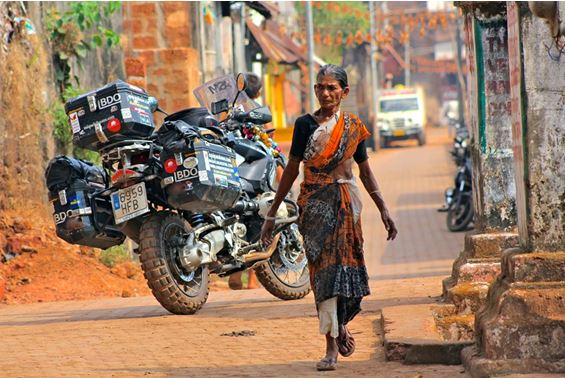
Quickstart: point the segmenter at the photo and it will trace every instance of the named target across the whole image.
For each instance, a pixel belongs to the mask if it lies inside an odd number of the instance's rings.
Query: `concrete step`
[[[458,314],[468,314],[475,313],[486,301],[488,290],[490,283],[486,282],[465,282],[460,283],[448,290],[446,300],[452,303],[456,306]]]
[[[450,365],[461,364],[461,350],[466,346],[472,345],[472,341],[452,341],[444,340],[437,329],[434,318],[434,308],[437,304],[404,305],[382,308],[381,322],[384,332],[384,338],[385,358],[389,361],[401,361],[406,364],[445,364]]]

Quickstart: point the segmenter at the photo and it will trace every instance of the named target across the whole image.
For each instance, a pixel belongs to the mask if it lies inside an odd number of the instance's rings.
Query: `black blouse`
[[[319,125],[309,113],[300,117],[296,120],[293,132],[292,145],[291,143],[290,155],[303,161],[303,156],[309,139],[312,134]],[[367,160],[368,158],[365,142],[365,139],[358,144],[356,151],[353,156],[355,161],[359,164]]]

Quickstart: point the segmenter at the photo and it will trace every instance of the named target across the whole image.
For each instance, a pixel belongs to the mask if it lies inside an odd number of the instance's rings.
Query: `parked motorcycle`
[[[272,146],[261,125],[271,122],[271,115],[267,107],[256,108],[243,91],[246,84],[242,74],[236,80],[229,75],[211,81],[196,89],[195,94],[203,108],[191,108],[168,115],[158,131],[154,133],[152,112],[160,110],[157,101],[140,89],[120,81],[71,100],[66,105],[76,145],[100,152],[104,168],[95,167],[96,174],[88,174],[89,163],[63,157],[54,158],[46,172],[46,180],[55,211],[54,217],[58,236],[71,243],[102,248],[120,244],[126,235],[139,244],[138,253],[146,279],[153,294],[163,307],[175,314],[193,314],[203,306],[208,298],[210,274],[227,275],[252,267],[266,290],[282,300],[303,298],[310,291],[309,276],[302,238],[297,227],[298,205],[288,198],[278,209],[274,242],[267,248],[260,242],[260,228],[276,192],[276,170],[286,166],[286,158]]]
[[[445,196],[445,200],[447,211],[446,223],[449,230],[454,232],[466,230],[474,219],[474,210],[472,200],[472,167],[470,158],[466,156],[463,160],[456,173],[453,188],[446,190]]]

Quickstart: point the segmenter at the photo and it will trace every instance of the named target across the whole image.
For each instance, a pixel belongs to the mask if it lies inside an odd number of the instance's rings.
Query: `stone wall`
[[[522,18],[524,73],[524,83],[527,94],[527,125],[543,125],[543,127],[529,128],[527,138],[530,142],[525,146],[527,155],[535,158],[526,160],[526,174],[529,195],[527,199],[526,212],[532,214],[527,224],[529,240],[526,242],[531,246],[544,246],[544,249],[555,250],[563,250],[565,243],[565,164],[564,159],[565,129],[565,64],[562,57],[560,62],[549,58],[548,51],[538,36],[548,36],[549,30],[543,19],[531,16]],[[546,190],[549,186],[553,190]]]
[[[200,61],[197,47],[195,27],[198,3],[192,2],[123,2],[123,44],[125,51],[125,61],[126,78],[128,82],[142,87],[158,99],[161,107],[166,111],[170,113],[189,107],[198,106],[196,99],[192,94],[192,90],[200,85]]]

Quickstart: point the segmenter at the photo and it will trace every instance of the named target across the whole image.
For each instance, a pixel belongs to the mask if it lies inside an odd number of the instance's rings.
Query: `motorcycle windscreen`
[[[212,105],[224,100],[231,106],[236,98],[237,96],[237,100],[233,107],[240,107],[241,110],[248,112],[257,107],[254,102],[250,99],[244,91],[240,92],[238,96],[237,84],[233,76],[229,75],[226,75],[207,82],[196,88],[193,92],[202,107],[206,107],[212,115]],[[225,117],[225,113],[221,113],[213,115],[218,121],[222,121]]]

